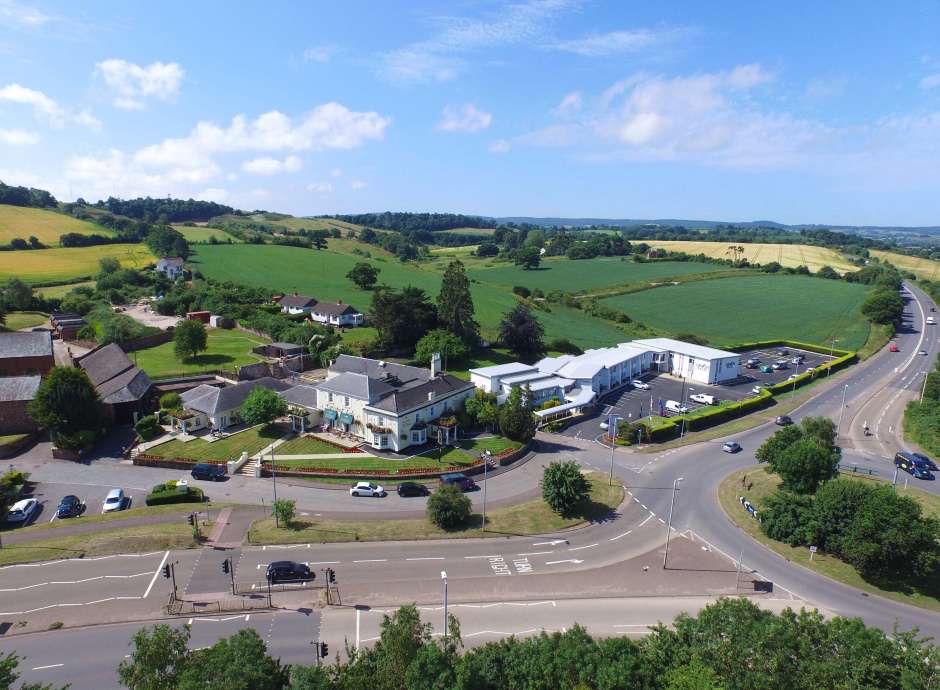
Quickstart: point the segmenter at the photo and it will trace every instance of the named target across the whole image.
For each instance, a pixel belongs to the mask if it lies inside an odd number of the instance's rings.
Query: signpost
[[[810,561],[812,561],[814,556],[817,551],[817,546],[813,545],[812,544],[809,548],[810,554]]]

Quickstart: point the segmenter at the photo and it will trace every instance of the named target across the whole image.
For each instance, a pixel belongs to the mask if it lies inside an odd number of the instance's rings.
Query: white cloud
[[[735,89],[747,90],[759,85],[769,82],[773,79],[773,75],[765,70],[760,64],[754,63],[736,66],[731,72],[724,76],[724,79],[730,88]]]
[[[38,133],[19,129],[0,129],[0,142],[12,146],[19,146],[30,145],[38,143],[40,139]]]
[[[203,201],[213,201],[217,203],[225,203],[229,198],[229,194],[227,190],[223,188],[208,188],[196,194],[195,199]]]
[[[574,91],[565,95],[559,104],[554,110],[554,113],[560,117],[568,118],[574,115],[582,108],[582,95],[580,91]]]
[[[327,194],[333,192],[333,187],[332,183],[328,182],[314,182],[316,183],[311,183],[306,186],[307,191],[323,194]]]
[[[364,180],[354,179],[349,182],[350,189],[355,190],[359,190],[364,189],[369,185]]]
[[[920,87],[925,90],[930,90],[940,86],[940,73],[936,73],[925,77],[920,80]]]
[[[624,53],[641,51],[676,39],[686,34],[688,30],[678,29],[655,30],[651,29],[636,29],[634,30],[621,30],[600,34],[594,34],[578,39],[561,40],[548,47],[558,50],[572,53],[586,57],[605,57]]]
[[[442,119],[437,126],[437,130],[447,132],[458,132],[473,133],[478,132],[489,127],[492,121],[492,115],[478,108],[473,104],[465,104],[461,106],[447,105],[443,110]]]
[[[102,124],[100,120],[93,115],[88,110],[83,110],[76,114],[74,118],[77,123],[97,132],[102,130]]]
[[[44,13],[36,8],[19,3],[14,0],[0,0],[0,17],[1,17],[14,23],[30,27],[42,25],[52,20],[53,17]]]
[[[342,176],[343,175],[343,171],[342,170],[338,168],[334,168],[329,173],[332,178],[338,178]]]
[[[65,123],[65,112],[56,101],[40,91],[24,87],[19,84],[14,83],[0,89],[0,101],[4,101],[32,106],[36,116],[47,121],[51,126],[60,127]]]
[[[271,157],[261,157],[249,160],[242,164],[241,169],[246,172],[263,175],[272,175],[287,172],[294,172],[299,171],[302,167],[302,161],[298,156],[290,155],[282,160]]]
[[[504,139],[494,140],[489,146],[488,149],[491,153],[501,154],[508,153],[512,147],[512,143]]]
[[[153,62],[145,67],[119,59],[109,59],[96,64],[96,72],[115,93],[113,103],[116,107],[129,110],[144,109],[146,99],[153,98],[163,101],[170,101],[178,95],[185,72],[178,63]]]
[[[303,51],[302,56],[304,62],[313,62],[324,63],[329,62],[336,51],[334,46],[312,46],[307,48]]]

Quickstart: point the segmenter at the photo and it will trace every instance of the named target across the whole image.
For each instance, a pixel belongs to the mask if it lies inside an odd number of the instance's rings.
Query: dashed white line
[[[651,520],[654,517],[651,513],[644,521],[640,523],[639,527],[641,527]]]
[[[656,518],[663,524],[665,524],[665,520],[664,520],[661,518]]]
[[[538,552],[526,552],[515,554],[518,556],[525,556],[544,555],[553,553],[553,551],[542,551]]]
[[[415,558],[406,558],[405,561],[418,561],[439,560],[444,560],[444,557],[417,557]]]
[[[308,565],[335,564],[339,564],[342,562],[340,561],[324,561],[322,562],[309,562]]]
[[[88,582],[106,579],[130,579],[150,575],[149,570],[147,572],[129,575],[108,575],[96,576],[73,581],[50,581],[33,584],[15,588],[10,588],[0,589],[0,592],[14,592],[32,589],[52,585],[66,585],[83,584]]]
[[[60,663],[58,664],[53,664],[35,667],[31,669],[34,671],[43,670],[54,668],[58,668],[64,666],[64,664]]]
[[[381,562],[385,562],[389,559],[363,559],[361,560],[354,560],[353,563],[364,563]]]
[[[468,556],[464,556],[465,559],[483,559],[498,558],[501,556],[497,554],[498,555],[488,555]]]
[[[567,549],[570,551],[575,551],[582,550],[598,546],[598,542],[593,544],[571,548]]]
[[[614,541],[626,536],[632,533],[632,529],[627,531],[621,534],[610,539],[610,541]]]

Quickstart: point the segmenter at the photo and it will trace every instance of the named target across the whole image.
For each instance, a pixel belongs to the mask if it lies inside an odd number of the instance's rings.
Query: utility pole
[[[275,520],[275,524],[276,528],[279,528],[279,521],[276,507],[277,499],[276,469],[274,450],[273,444],[272,443],[271,452],[272,478],[273,478],[273,492],[274,502],[273,509]]]
[[[838,342],[838,339],[834,339],[831,341],[830,356],[830,363],[833,356],[834,346],[835,342]],[[828,367],[827,368],[827,379],[831,374],[831,366],[830,366]]]
[[[678,488],[678,483],[684,479],[680,477],[674,480],[673,484],[673,488],[670,506],[669,517],[666,532],[666,542],[664,555],[663,568],[667,569],[668,547],[669,549],[670,534],[672,527],[672,521],[676,495]]]
[[[616,426],[621,418],[613,414],[608,417],[608,426],[607,433],[610,444],[610,460],[609,481],[609,485],[612,485],[614,462],[614,454],[616,434]]]
[[[446,641],[448,634],[448,583],[446,571],[441,570],[441,577],[443,581],[444,590],[443,591],[443,612],[444,618],[443,639]]]
[[[837,427],[837,437],[840,433],[845,407],[845,401],[848,384],[844,384],[843,389],[842,400],[840,412],[839,421]]]
[[[483,490],[483,500],[482,515],[481,530],[485,533],[486,519],[486,510],[487,488],[487,473],[488,465],[491,453],[488,449],[482,453],[484,465]]]

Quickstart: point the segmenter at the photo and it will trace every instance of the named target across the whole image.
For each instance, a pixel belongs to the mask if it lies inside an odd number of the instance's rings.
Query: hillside
[[[8,244],[13,238],[21,238],[25,240],[34,235],[44,244],[50,246],[58,245],[59,236],[67,233],[94,234],[106,236],[114,236],[109,229],[54,211],[29,207],[5,205],[0,204],[0,244]]]
[[[887,261],[902,270],[909,271],[921,279],[932,280],[936,280],[940,279],[940,261],[936,261],[922,258],[909,256],[893,252],[877,250],[870,250],[871,254],[883,261]]]
[[[839,253],[829,248],[805,245],[745,243],[736,246],[742,246],[746,250],[739,257],[755,263],[765,264],[775,261],[783,266],[794,267],[805,265],[813,272],[818,271],[822,266],[827,265],[840,272],[859,270]],[[694,255],[701,254],[714,258],[729,259],[733,256],[728,252],[729,244],[718,242],[677,241],[663,240],[644,240],[650,246]]]
[[[80,248],[54,248],[38,250],[25,250],[0,252],[0,282],[15,276],[28,283],[34,283],[65,280],[98,274],[100,258],[115,257],[125,267],[139,268],[156,261],[145,244],[110,244]]]

